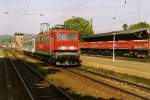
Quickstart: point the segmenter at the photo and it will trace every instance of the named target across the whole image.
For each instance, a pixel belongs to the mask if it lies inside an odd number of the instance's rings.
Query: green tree
[[[87,36],[85,35],[93,34],[93,31],[92,26],[89,21],[81,17],[73,17],[69,19],[64,22],[64,27],[70,29],[72,29],[79,32],[79,36]]]
[[[127,30],[128,26],[127,24],[123,24],[123,29],[126,30]]]
[[[146,28],[150,28],[150,25],[148,23],[144,22],[140,22],[136,24],[130,26],[129,29],[133,29]]]

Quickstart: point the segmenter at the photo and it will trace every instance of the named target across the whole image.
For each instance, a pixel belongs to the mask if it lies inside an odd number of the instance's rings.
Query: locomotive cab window
[[[58,37],[57,35],[58,39],[59,40],[66,40],[66,33],[58,33]]]
[[[76,33],[69,33],[68,36],[68,40],[76,40]]]

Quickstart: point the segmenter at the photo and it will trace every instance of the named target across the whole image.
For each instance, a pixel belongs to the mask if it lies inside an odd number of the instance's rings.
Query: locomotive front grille
[[[60,65],[68,65],[66,64],[70,65],[72,64],[73,65],[77,65],[79,62],[79,54],[75,52],[57,52],[55,55],[55,59],[57,63],[60,63]]]

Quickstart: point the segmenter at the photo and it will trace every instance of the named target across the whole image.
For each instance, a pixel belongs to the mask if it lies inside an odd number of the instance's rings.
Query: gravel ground
[[[100,68],[108,70],[113,70],[114,72],[118,72],[120,73],[132,75],[145,78],[150,79],[150,63],[146,62],[131,61],[125,60],[116,59],[114,63],[113,64],[112,59],[107,58],[95,57],[82,55],[81,57],[82,63],[83,65],[90,66],[97,68]]]
[[[57,86],[65,88],[69,88],[71,93],[79,94],[83,96],[91,96],[97,98],[111,99],[114,98],[112,99],[132,100],[138,100],[138,99],[131,96],[127,96],[121,92],[115,92],[117,91],[101,84],[96,83],[92,81],[71,73],[69,73],[65,71],[61,71],[61,72],[53,74],[48,75],[48,77],[47,78],[55,83]]]

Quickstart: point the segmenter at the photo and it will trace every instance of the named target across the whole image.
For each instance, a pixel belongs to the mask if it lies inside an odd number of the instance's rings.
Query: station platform
[[[105,70],[109,70],[120,73],[125,74],[136,76],[144,78],[150,79],[150,62],[144,62],[134,61],[119,59],[116,58],[114,63],[113,61],[112,63],[112,59],[111,58],[101,57],[92,56],[86,55],[81,55],[82,65],[98,68],[104,69]]]

